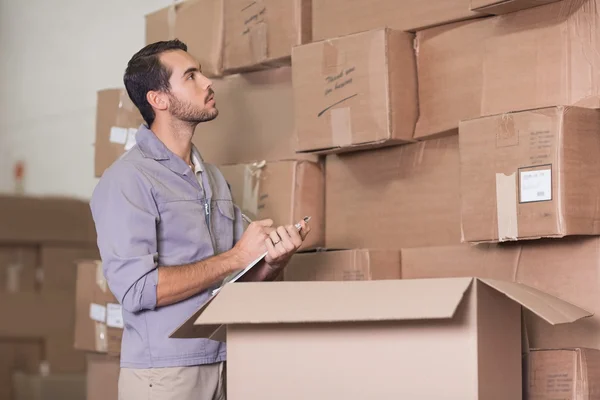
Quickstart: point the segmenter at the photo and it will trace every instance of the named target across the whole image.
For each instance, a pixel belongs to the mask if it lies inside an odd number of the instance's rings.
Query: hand
[[[287,263],[291,257],[301,246],[304,240],[310,231],[310,226],[303,220],[300,222],[301,228],[299,232],[294,225],[281,226],[271,232],[269,236],[265,241],[265,245],[267,249],[268,253],[264,261],[270,266],[277,269],[283,268]]]
[[[266,242],[269,238],[269,234],[275,229],[272,228],[273,222],[270,218],[263,220],[255,221],[250,224],[234,247],[242,261],[243,264],[242,268],[263,254],[267,251]]]

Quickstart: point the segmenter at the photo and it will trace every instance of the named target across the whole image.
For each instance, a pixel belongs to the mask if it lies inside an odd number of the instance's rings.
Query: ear
[[[146,98],[150,105],[155,109],[162,110],[166,110],[169,106],[169,101],[168,97],[164,92],[154,91],[149,91],[146,96]]]

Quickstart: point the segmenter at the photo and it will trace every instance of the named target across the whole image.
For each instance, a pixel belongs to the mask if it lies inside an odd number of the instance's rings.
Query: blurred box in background
[[[86,380],[84,374],[61,375],[35,375],[19,373],[13,374],[14,396],[14,400],[86,400]]]
[[[418,114],[417,83],[415,59],[413,45],[414,36],[408,33],[386,29],[375,30],[295,47],[292,51],[296,133],[297,137],[296,150],[300,152],[339,152],[409,142],[413,141],[414,129]]]
[[[92,354],[87,354],[87,396],[86,400],[118,400],[118,382],[120,369],[119,358],[106,355]]]
[[[361,249],[353,249],[351,250],[334,250],[299,253],[294,255],[284,271],[284,281],[353,281],[395,279],[401,279],[400,253],[396,251]]]
[[[125,89],[106,89],[97,92],[96,136],[95,149],[95,177],[101,177],[105,169],[106,169],[127,150],[135,145],[135,134],[143,120],[138,110],[131,101]]]
[[[291,47],[310,42],[312,34],[312,0],[259,0],[255,1],[239,0],[225,1],[224,14],[224,70],[229,73],[244,72],[269,67],[290,65]]]
[[[204,75],[210,77],[220,77],[223,72],[223,37],[224,33],[223,22],[223,0],[186,0],[146,15],[146,44],[162,41],[171,40],[176,38],[188,45],[188,52],[199,61]]]
[[[13,374],[18,372],[26,374],[39,374],[41,365],[44,360],[45,352],[45,347],[43,341],[39,339],[10,338],[4,337],[0,339],[0,399],[7,400],[14,400],[14,393],[12,379]]]
[[[324,172],[321,164],[307,161],[282,161],[278,162],[263,162],[259,163],[221,166],[220,169],[230,186],[234,202],[238,205],[247,216],[253,220],[269,218],[273,220],[275,225],[292,225],[297,223],[306,216],[310,216],[311,231],[301,248],[308,249],[324,246],[324,210],[325,204]]]

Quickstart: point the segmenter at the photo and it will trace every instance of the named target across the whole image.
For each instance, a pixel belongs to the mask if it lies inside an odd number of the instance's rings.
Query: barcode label
[[[523,203],[544,201],[548,201],[552,200],[552,173],[550,168],[548,169],[529,171],[520,171],[520,202]]]

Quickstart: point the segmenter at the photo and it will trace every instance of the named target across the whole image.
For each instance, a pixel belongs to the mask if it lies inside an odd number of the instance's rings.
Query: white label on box
[[[106,316],[107,312],[106,307],[103,306],[95,303],[91,303],[90,306],[90,318],[95,321],[104,323],[106,320]]]
[[[109,303],[107,306],[107,327],[118,328],[124,329],[124,326],[122,314],[122,308],[119,304]]]
[[[127,132],[127,137],[126,142],[124,147],[125,151],[127,151],[131,149],[136,143],[136,137],[137,129],[133,128],[129,128]]]
[[[111,127],[110,135],[109,139],[111,143],[124,144],[126,143],[127,139],[127,135],[128,131],[127,128],[116,127],[112,126],[114,127]]]
[[[520,202],[523,203],[543,201],[547,201],[552,200],[552,173],[551,169],[542,169],[544,170],[524,171],[520,171]]]

